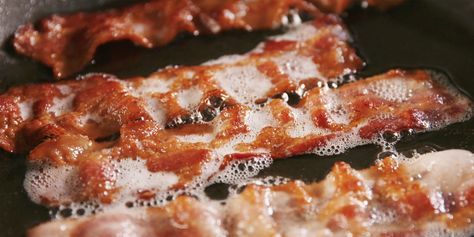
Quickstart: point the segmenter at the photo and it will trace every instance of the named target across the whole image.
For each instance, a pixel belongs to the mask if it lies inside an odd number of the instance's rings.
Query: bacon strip
[[[194,35],[211,33],[215,34],[226,30],[241,29],[247,30],[272,29],[288,22],[287,15],[293,15],[294,19],[299,19],[297,12],[307,12],[314,16],[320,15],[318,11],[313,4],[327,11],[341,13],[353,2],[359,2],[351,0],[255,0],[251,1],[239,0],[155,0],[123,8],[91,13],[77,13],[69,15],[53,15],[42,20],[37,29],[31,24],[26,24],[19,27],[14,36],[13,44],[17,52],[31,58],[35,59],[52,68],[54,76],[58,79],[68,77],[78,72],[90,62],[98,46],[113,41],[128,40],[139,46],[150,48],[163,46],[172,41],[178,34],[185,33]],[[369,0],[369,5],[388,7],[400,2],[400,0],[381,1]]]
[[[135,236],[331,236],[349,235],[360,236],[368,235],[383,236],[451,236],[455,233],[469,235],[474,229],[472,222],[474,217],[474,155],[468,151],[460,150],[448,150],[424,155],[414,160],[400,162],[392,158],[383,159],[369,169],[358,171],[351,168],[348,164],[341,162],[337,163],[325,179],[319,183],[305,184],[299,180],[274,186],[256,185],[248,185],[243,192],[231,197],[224,206],[210,201],[199,201],[190,197],[182,196],[163,207],[129,210],[116,213],[99,214],[92,217],[55,221],[40,225],[29,231],[28,236],[32,237],[45,236],[67,236],[74,237],[97,236],[113,236],[126,233]],[[452,175],[452,170],[456,170],[456,175]]]
[[[444,81],[427,71],[391,71],[385,74],[346,84],[334,89],[329,88],[328,84],[334,85],[342,75],[358,70],[363,64],[346,41],[348,37],[338,18],[327,16],[292,29],[286,34],[272,38],[245,55],[228,56],[194,67],[168,68],[146,78],[137,78],[121,81],[109,75],[91,75],[80,80],[51,84],[30,85],[14,88],[0,96],[1,114],[0,127],[4,132],[0,134],[0,146],[9,151],[30,151],[28,159],[30,164],[45,163],[53,169],[68,169],[78,186],[71,194],[58,195],[41,184],[33,184],[27,189],[35,201],[50,205],[79,200],[99,200],[105,203],[113,203],[121,193],[120,177],[114,172],[116,161],[139,158],[147,165],[141,169],[162,175],[177,174],[177,180],[154,192],[184,187],[197,178],[205,180],[220,170],[209,171],[208,165],[224,168],[230,161],[251,159],[255,157],[283,158],[305,153],[314,153],[322,155],[335,154],[358,145],[376,142],[381,133],[411,130],[421,132],[439,128],[468,119],[472,116],[472,102]],[[31,172],[43,178],[52,177],[44,173],[44,166]],[[59,184],[47,187],[63,187]],[[55,181],[65,182],[66,178]]]
[[[65,78],[79,71],[90,62],[98,46],[111,41],[129,40],[137,45],[149,48],[162,46],[167,44],[175,38],[178,34],[185,33],[196,35],[203,33],[217,33],[224,30],[241,29],[248,30],[271,29],[279,26],[283,18],[290,13],[291,9],[295,9],[299,11],[316,12],[316,8],[302,0],[261,0],[255,1],[229,0],[155,0],[120,9],[116,9],[93,13],[77,13],[63,16],[55,15],[41,20],[38,30],[31,24],[27,24],[18,28],[13,40],[15,49],[20,53],[39,61],[51,67],[56,78]],[[273,10],[266,10],[269,6]]]

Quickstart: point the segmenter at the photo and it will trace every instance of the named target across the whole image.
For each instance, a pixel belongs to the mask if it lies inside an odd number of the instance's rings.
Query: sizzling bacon
[[[128,210],[116,213],[100,214],[92,217],[55,221],[40,225],[29,231],[29,237],[48,236],[67,236],[74,237],[97,236],[113,236],[126,233],[136,236],[304,236],[451,236],[456,233],[468,235],[473,233],[474,203],[474,155],[468,151],[460,150],[450,150],[423,155],[413,160],[400,162],[393,158],[388,158],[379,161],[371,168],[360,171],[355,170],[345,163],[337,163],[325,179],[318,183],[307,184],[298,181],[272,186],[251,184],[247,186],[243,192],[230,197],[224,206],[212,201],[199,201],[190,197],[182,196],[162,207],[149,208],[142,210]],[[456,175],[451,174],[456,169]]]
[[[63,16],[55,15],[42,20],[37,30],[31,23],[19,27],[14,38],[15,49],[20,53],[52,67],[54,75],[58,78],[68,77],[82,69],[92,59],[97,47],[108,42],[122,40],[129,40],[138,45],[149,48],[162,46],[169,43],[179,34],[184,32],[189,34],[196,35],[203,33],[217,33],[224,30],[239,29],[251,30],[258,29],[271,29],[279,26],[283,18],[290,13],[291,8],[301,11],[315,12],[316,10],[312,5],[302,0],[259,0],[255,1],[233,0],[156,0],[143,3],[139,3],[123,9],[116,9],[93,13],[77,13]],[[266,10],[269,6],[272,10]]]
[[[194,35],[212,33],[235,29],[254,30],[275,28],[288,21],[287,15],[293,14],[295,18],[298,12],[307,12],[314,16],[320,15],[318,11],[313,4],[327,11],[341,13],[355,0],[255,0],[251,1],[239,0],[155,0],[144,3],[139,3],[126,8],[90,13],[77,13],[69,15],[54,15],[42,20],[37,29],[31,24],[26,24],[18,28],[15,34],[13,42],[16,51],[24,55],[39,61],[52,68],[54,76],[58,78],[65,78],[78,72],[90,62],[98,46],[113,41],[128,40],[140,46],[149,48],[163,46],[172,41],[178,34],[185,33]],[[399,0],[384,1],[369,0],[369,5],[387,7],[402,2]]]
[[[81,80],[51,84],[30,85],[13,88],[1,96],[0,128],[6,132],[0,134],[0,145],[7,151],[30,151],[28,161],[33,164],[46,163],[55,167],[72,167],[82,185],[69,197],[58,197],[40,186],[29,190],[37,203],[47,199],[49,205],[77,200],[97,199],[107,203],[114,201],[120,179],[114,171],[114,162],[131,158],[145,160],[146,166],[141,169],[157,173],[175,173],[179,179],[168,187],[179,188],[188,184],[198,177],[205,180],[210,175],[208,166],[219,167],[218,163],[262,157],[283,158],[305,153],[316,153],[322,155],[339,153],[354,146],[374,142],[382,132],[400,132],[406,130],[421,132],[441,127],[470,118],[472,111],[471,101],[430,72],[394,70],[382,75],[350,83],[331,89],[326,85],[339,79],[342,75],[358,70],[363,64],[347,43],[347,34],[337,18],[327,16],[293,29],[284,35],[273,37],[245,55],[227,56],[196,67],[167,68],[146,78],[135,78],[121,81],[109,75],[90,75]]]

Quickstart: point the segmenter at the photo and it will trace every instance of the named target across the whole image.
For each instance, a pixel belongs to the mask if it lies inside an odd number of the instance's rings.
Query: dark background
[[[386,12],[364,10],[354,7],[343,17],[353,35],[355,41],[354,45],[368,64],[359,75],[367,76],[382,72],[392,68],[429,68],[439,70],[447,74],[454,83],[467,94],[474,94],[474,0],[412,0],[399,7]],[[126,42],[118,42],[109,44],[100,48],[95,59],[95,64],[88,66],[83,72],[106,72],[115,74],[123,78],[139,75],[145,76],[162,67],[175,64],[184,65],[198,64],[225,54],[243,53],[251,49],[267,36],[278,31],[250,32],[230,32],[215,36],[205,36],[194,38],[184,36],[168,46],[160,49],[143,49]],[[52,81],[51,73],[48,68],[15,54],[11,46],[11,35],[19,25],[26,22],[35,21],[52,13],[64,13],[82,10],[96,10],[109,7],[114,7],[135,2],[131,0],[76,0],[72,1],[44,0],[0,0],[0,92],[11,86],[19,84]],[[46,209],[30,202],[23,188],[22,183],[25,171],[24,156],[14,156],[0,151],[0,236],[22,236],[26,229],[49,219]],[[277,161],[269,168],[263,171],[260,176],[275,175],[313,181],[321,179],[328,173],[334,161],[343,160],[360,169],[371,165],[381,150],[375,146],[369,145],[352,149],[341,155],[330,157],[317,157],[309,155]],[[439,131],[406,137],[397,145],[399,151],[461,148],[474,151],[474,119],[469,121],[453,125]],[[207,190],[212,196],[219,197],[225,196],[225,185],[214,185]]]

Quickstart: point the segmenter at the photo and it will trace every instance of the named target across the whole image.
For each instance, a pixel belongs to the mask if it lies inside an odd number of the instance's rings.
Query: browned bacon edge
[[[401,163],[392,157],[379,161],[371,168],[361,171],[354,170],[347,163],[337,162],[323,182],[308,184],[298,181],[272,186],[251,184],[247,186],[243,192],[229,198],[224,206],[208,201],[199,201],[191,197],[182,196],[162,207],[147,208],[141,212],[134,210],[127,210],[116,213],[99,214],[92,217],[55,221],[37,226],[28,232],[29,237],[48,236],[67,236],[74,237],[97,236],[114,236],[119,233],[128,233],[134,236],[301,236],[331,236],[348,235],[363,236],[367,235],[380,236],[450,236],[457,231],[466,231],[458,233],[472,234],[474,214],[474,191],[473,180],[474,156],[471,152],[460,150],[450,150],[421,156],[418,160]],[[451,173],[454,167],[456,174],[449,177],[442,177],[447,172]]]
[[[171,41],[179,34],[184,32],[194,35],[205,33],[216,33],[226,30],[238,29],[253,30],[274,28],[282,24],[282,18],[291,13],[293,9],[302,12],[308,12],[314,16],[318,15],[318,11],[313,4],[327,11],[339,13],[345,10],[355,0],[264,0],[250,1],[236,0],[155,0],[145,3],[141,3],[125,8],[92,13],[77,13],[69,15],[54,15],[42,20],[38,29],[31,24],[20,26],[15,33],[13,43],[17,52],[41,62],[52,68],[54,76],[58,78],[65,78],[81,70],[92,59],[97,47],[107,42],[123,40],[129,40],[138,45],[149,48],[163,46]],[[403,0],[368,0],[367,4],[384,8],[400,3]]]

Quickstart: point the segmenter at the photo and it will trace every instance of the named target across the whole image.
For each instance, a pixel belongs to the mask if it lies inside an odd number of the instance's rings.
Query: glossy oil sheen
[[[343,17],[353,35],[358,53],[368,62],[366,67],[359,76],[368,76],[383,72],[391,68],[429,68],[438,70],[447,74],[455,84],[467,94],[474,94],[474,2],[470,0],[412,0],[399,7],[383,13],[375,11],[353,8]],[[121,42],[109,44],[100,48],[95,59],[95,64],[88,66],[83,72],[105,72],[115,74],[123,78],[139,75],[145,76],[158,69],[168,65],[195,65],[226,54],[243,53],[251,49],[267,36],[279,32],[230,32],[217,36],[205,36],[194,38],[184,36],[167,47],[158,49],[148,49],[138,48],[129,43]],[[52,81],[51,74],[47,68],[15,54],[11,46],[11,36],[17,26],[28,21],[33,21],[52,13],[82,10],[97,10],[109,7],[119,6],[136,1],[128,0],[100,0],[96,1],[84,0],[65,1],[49,0],[0,0],[0,42],[2,46],[0,53],[0,91],[19,84]],[[22,185],[25,171],[24,156],[15,156],[0,152],[0,236],[22,236],[28,228],[49,219],[47,210],[29,201]],[[380,150],[377,146],[369,145],[352,149],[341,155],[329,157],[301,156],[290,159],[275,161],[271,167],[261,172],[261,176],[281,176],[312,181],[322,179],[328,173],[334,162],[344,160],[359,170],[372,164]],[[434,149],[460,148],[474,151],[474,119],[469,121],[453,125],[439,131],[404,137],[397,147],[400,152],[419,148],[427,150]],[[226,185],[214,185],[206,190],[210,195],[217,198],[225,197]]]

